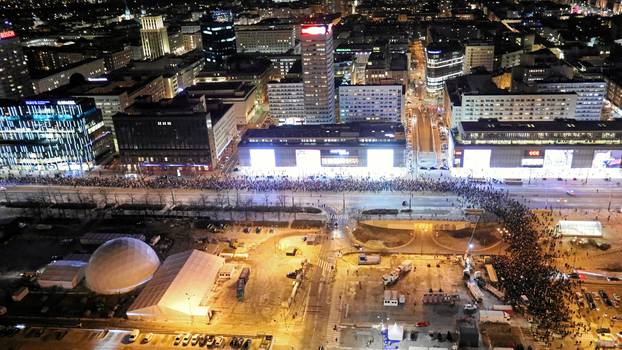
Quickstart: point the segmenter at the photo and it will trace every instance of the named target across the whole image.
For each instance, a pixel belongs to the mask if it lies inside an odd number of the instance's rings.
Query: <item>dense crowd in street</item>
[[[483,209],[494,214],[504,222],[507,232],[504,239],[508,244],[508,254],[495,258],[494,264],[502,278],[501,284],[506,293],[509,302],[518,307],[523,307],[540,323],[539,328],[544,330],[551,329],[559,330],[569,318],[569,310],[564,300],[571,291],[571,282],[563,278],[554,278],[559,275],[553,263],[555,242],[549,223],[544,219],[536,217],[525,205],[510,197],[507,191],[499,188],[491,183],[475,183],[465,179],[448,178],[444,179],[408,178],[377,179],[342,177],[333,178],[323,177],[294,178],[280,177],[147,177],[143,178],[101,177],[16,177],[0,180],[4,185],[29,184],[41,185],[137,188],[159,189],[163,188],[225,190],[240,190],[262,192],[278,191],[319,192],[381,192],[385,191],[404,192],[418,192],[422,191],[454,193],[462,197],[468,206]]]

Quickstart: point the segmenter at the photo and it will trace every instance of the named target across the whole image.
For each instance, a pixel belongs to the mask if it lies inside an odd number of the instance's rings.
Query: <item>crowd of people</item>
[[[403,178],[381,179],[342,177],[315,177],[299,178],[277,177],[172,177],[168,176],[131,178],[121,177],[47,177],[26,176],[22,177],[10,177],[0,181],[6,185],[27,184],[39,185],[137,188],[158,189],[165,188],[219,190],[237,190],[263,192],[276,191],[319,192],[418,192],[422,191],[441,192],[450,192],[462,197],[468,206],[479,208],[494,214],[503,221],[506,229],[504,239],[508,243],[507,254],[495,258],[493,264],[502,278],[500,282],[510,303],[523,307],[537,320],[541,329],[559,329],[569,320],[569,310],[565,302],[571,290],[571,282],[563,278],[555,278],[558,274],[553,261],[555,255],[548,245],[555,244],[549,223],[533,214],[526,205],[509,196],[508,192],[492,183],[475,183],[466,179],[448,178],[442,179],[420,178]]]

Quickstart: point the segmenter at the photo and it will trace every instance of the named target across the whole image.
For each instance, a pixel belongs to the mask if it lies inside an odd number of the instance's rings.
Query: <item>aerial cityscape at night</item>
[[[0,0],[0,350],[242,349],[247,350],[457,350],[622,349],[622,0],[42,0]]]

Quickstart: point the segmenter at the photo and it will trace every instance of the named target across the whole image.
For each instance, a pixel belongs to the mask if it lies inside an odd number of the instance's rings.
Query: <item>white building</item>
[[[577,96],[575,118],[583,120],[597,120],[601,119],[604,101],[607,91],[607,84],[601,80],[569,80],[553,81],[545,80],[536,83],[535,87],[537,92],[544,93],[553,93],[558,92],[563,93],[574,92]]]
[[[223,267],[225,259],[220,257],[197,250],[191,250],[169,256],[157,271],[152,279],[145,287],[129,308],[126,315],[131,319],[135,319],[155,321],[185,319],[199,316],[210,317],[211,311],[208,305],[204,302],[209,296],[219,274],[219,270]]]
[[[552,121],[557,118],[563,118],[574,119],[577,99],[577,94],[572,92],[562,93],[510,93],[505,90],[498,89],[492,82],[489,74],[472,74],[447,81],[445,89],[446,113],[451,113],[451,126],[456,127],[461,121],[476,121],[480,119],[493,118],[502,121]]]
[[[235,26],[236,44],[236,51],[239,53],[252,53],[254,52],[268,54],[277,54],[284,53],[294,48],[295,44],[295,26],[290,24],[287,25],[281,24],[275,25],[262,25],[240,26]]]
[[[280,82],[273,82],[268,84],[268,98],[270,111],[270,115],[279,121],[279,124],[300,124],[304,123],[305,114],[304,93],[303,83],[298,80],[289,80],[285,79]]]
[[[105,66],[104,58],[96,59],[80,62],[61,71],[39,78],[32,79],[32,85],[35,94],[43,93],[65,85],[69,84],[71,76],[78,74],[82,75],[85,79],[98,77],[107,73]]]
[[[166,54],[170,53],[169,40],[166,27],[164,26],[163,17],[161,16],[143,16],[141,19],[141,29],[140,31],[144,57],[147,59],[153,59],[158,58]]]
[[[493,70],[494,62],[494,45],[490,43],[481,41],[469,41],[464,45],[465,49],[463,69],[463,74],[470,74],[472,69],[476,67],[483,67],[490,72]]]
[[[38,284],[43,288],[58,287],[65,289],[74,289],[83,279],[87,263],[83,261],[63,260],[58,261],[54,261],[47,265],[41,275],[37,279]]]
[[[347,85],[339,87],[339,100],[340,122],[344,123],[351,122],[367,121],[386,122],[404,122],[404,90],[402,85]]]
[[[310,124],[316,124],[335,123],[335,101],[333,43],[333,32],[332,25],[328,24],[303,24],[301,27],[301,33],[300,37],[301,43],[305,116],[304,122]]]

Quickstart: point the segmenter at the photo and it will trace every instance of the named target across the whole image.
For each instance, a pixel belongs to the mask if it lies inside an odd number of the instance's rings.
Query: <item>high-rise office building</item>
[[[305,113],[306,114],[305,123],[312,124],[335,123],[335,102],[334,71],[332,25],[328,24],[303,24],[301,27],[301,33],[300,37],[301,43],[304,99]]]
[[[29,73],[25,57],[23,53],[19,40],[13,30],[4,30],[0,29],[0,98],[17,98],[31,94],[31,86],[29,80]]]
[[[234,24],[234,18],[233,13],[229,10],[214,10],[208,16],[204,17],[201,23],[202,44],[205,52],[207,62],[219,64],[224,62],[225,59],[236,53],[236,36]]]
[[[464,54],[462,45],[456,42],[444,43],[431,43],[427,46],[425,51],[426,65],[426,87],[428,91],[433,93],[442,91],[446,80],[454,78],[463,74]]]
[[[30,99],[19,101],[7,100],[0,102],[0,135],[0,168],[6,170],[29,171],[40,173],[45,172],[86,171],[91,169],[99,159],[106,159],[112,151],[112,138],[108,129],[103,125],[101,113],[92,99],[79,98],[62,100],[42,99]]]
[[[170,53],[169,41],[166,26],[165,28],[162,16],[145,16],[141,17],[141,31],[140,29],[143,51],[144,57],[147,59],[156,59],[166,54]]]

